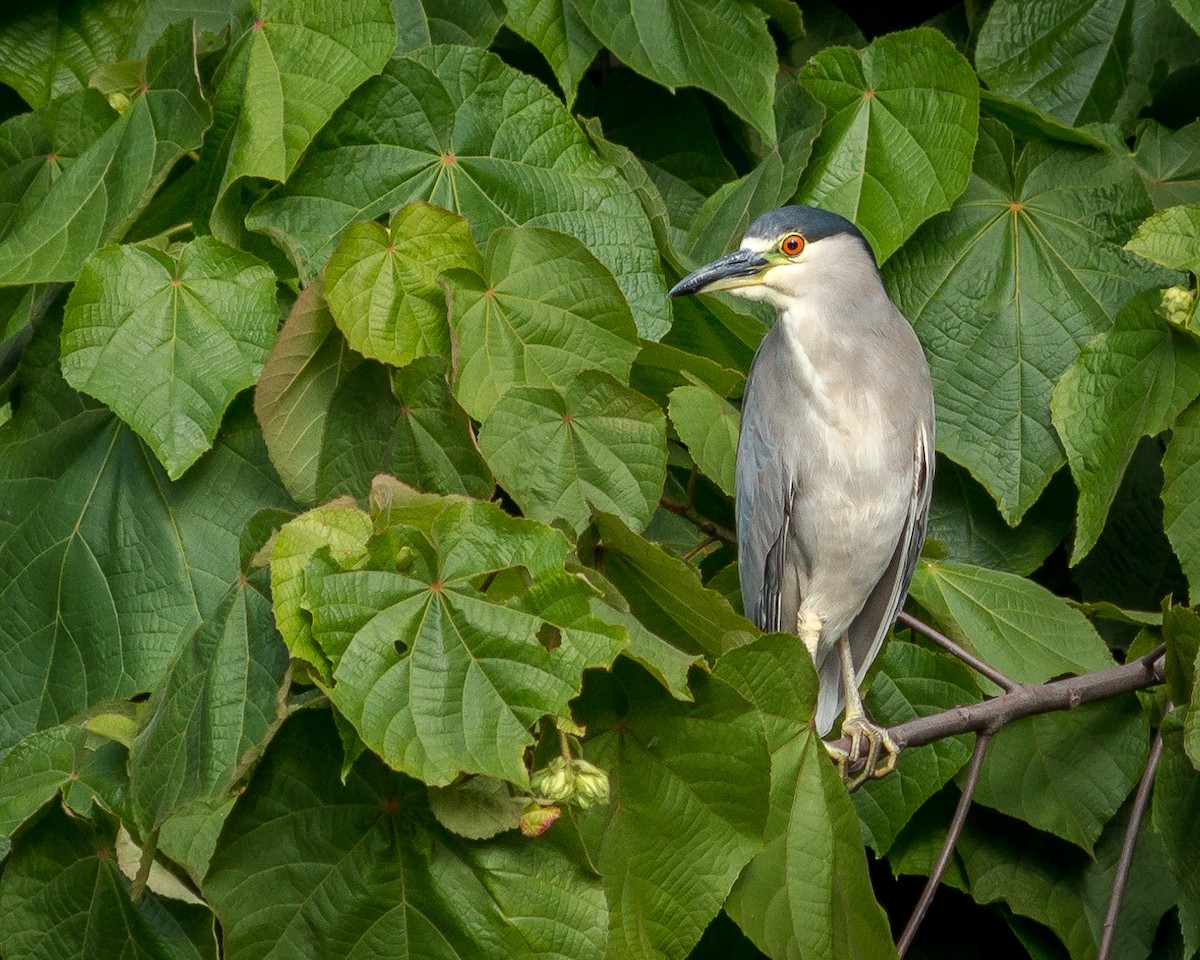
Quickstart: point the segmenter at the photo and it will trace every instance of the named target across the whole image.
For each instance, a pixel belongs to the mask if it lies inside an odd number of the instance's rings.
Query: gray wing
[[[861,684],[869,667],[877,655],[890,628],[901,611],[925,537],[933,482],[934,458],[932,422],[920,422],[914,446],[913,479],[909,509],[897,547],[888,566],[848,631],[855,668],[855,683]],[[844,698],[839,661],[837,655],[828,655],[819,667],[820,690],[816,720],[818,731],[827,732],[843,706]]]

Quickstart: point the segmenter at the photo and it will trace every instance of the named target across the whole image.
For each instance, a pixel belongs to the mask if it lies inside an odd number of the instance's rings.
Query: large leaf
[[[666,421],[659,407],[602,373],[586,371],[567,383],[565,391],[527,387],[514,388],[502,396],[480,431],[480,447],[497,480],[530,517],[547,521],[563,518],[578,532],[589,524],[593,508],[615,515],[638,530],[646,525],[657,506],[665,479],[666,459]]]
[[[426,199],[466,216],[478,241],[501,226],[531,223],[574,234],[612,271],[629,302],[643,335],[657,340],[669,326],[668,309],[650,228],[637,200],[617,170],[600,160],[562,104],[543,86],[483,51],[460,47],[432,47],[389,62],[382,75],[365,83],[321,132],[292,177],[255,206],[246,223],[275,237],[290,250],[305,277],[314,274],[331,254],[343,230],[355,221],[373,218],[412,199]]]
[[[37,960],[58,960],[69,957],[135,957],[139,960],[216,960],[217,948],[211,913],[206,907],[180,904],[146,890],[135,904],[129,897],[129,880],[118,867],[113,831],[68,817],[60,809],[43,818],[21,839],[0,880],[0,948],[6,955]]]
[[[1164,482],[1162,494],[1165,530],[1191,586],[1193,594],[1200,596],[1200,502],[1195,493],[1200,483],[1200,405],[1194,405],[1175,422],[1172,437],[1163,460]]]
[[[477,956],[540,960],[553,957],[603,960],[606,910],[599,883],[549,845],[505,838],[481,844],[462,841],[440,827],[429,813],[424,789],[367,756],[356,764],[343,786],[339,779],[340,745],[326,714],[307,710],[284,726],[227,825],[203,888],[221,920],[227,960],[349,960],[381,955],[402,960],[455,960]]]
[[[1137,74],[1138,61],[1152,39],[1153,26],[1148,22],[1152,4],[1130,0],[1046,0],[1031,7],[1016,0],[997,0],[980,30],[976,47],[976,62],[980,76],[993,91],[1021,100],[1072,125],[1101,121],[1121,121],[1134,114],[1149,97],[1145,77]]]
[[[865,702],[870,716],[877,722],[889,726],[979,700],[979,690],[970,671],[963,664],[910,643],[892,638],[885,647]],[[853,794],[853,801],[864,830],[866,841],[879,856],[885,855],[903,828],[922,806],[950,780],[968,760],[971,750],[969,737],[958,736],[901,752],[895,771],[882,779],[869,781]]]
[[[1139,180],[1129,167],[1105,156],[1034,142],[1018,154],[1011,134],[994,122],[984,121],[969,186],[951,210],[928,223],[886,267],[885,277],[899,304],[916,328],[929,357],[938,409],[938,448],[965,467],[989,490],[1009,524],[1020,519],[1065,459],[1051,426],[1050,399],[1054,385],[1088,340],[1107,329],[1118,310],[1138,291],[1170,283],[1173,277],[1118,248],[1150,209]]]
[[[7,749],[31,731],[55,725],[97,701],[146,691],[159,682],[176,647],[211,613],[240,574],[241,532],[251,517],[265,508],[286,508],[291,504],[271,470],[252,419],[241,409],[226,419],[226,435],[185,480],[171,484],[148,449],[113,417],[70,391],[55,373],[57,333],[49,323],[35,338],[24,358],[21,404],[12,420],[0,428],[0,650],[0,750]]]
[[[568,107],[574,102],[580,79],[602,46],[588,28],[573,0],[507,0],[506,26],[537,47],[549,64],[563,92]]]
[[[969,65],[942,34],[926,28],[881,36],[861,53],[847,47],[828,48],[813,58],[801,73],[804,86],[826,109],[826,119],[801,183],[798,198],[803,202],[832,209],[857,223],[870,242],[880,263],[888,259],[925,219],[947,208],[966,186],[978,127],[979,99],[978,82]]]
[[[44,200],[8,233],[0,244],[0,286],[35,282],[75,280],[87,256],[106,243],[117,240],[160,185],[180,156],[200,146],[202,135],[210,121],[210,110],[201,93],[190,22],[172,26],[148,53],[145,90],[109,128],[51,187]]]
[[[141,825],[146,832],[158,828],[171,814],[196,801],[218,802],[224,799],[251,758],[257,755],[281,719],[281,686],[288,664],[287,651],[276,632],[270,602],[265,595],[265,576],[256,573],[255,583],[243,580],[233,585],[211,616],[180,647],[163,680],[151,696],[148,710],[139,717],[139,728],[130,751],[130,800]]]
[[[59,1],[20,8],[10,8],[0,35],[0,81],[14,88],[31,107],[38,108],[62,94],[87,87],[89,79],[97,68],[126,58],[132,45],[139,4],[134,0],[110,0],[81,4]]]
[[[1169,427],[1181,411],[1200,394],[1200,343],[1174,329],[1158,312],[1159,295],[1151,291],[1135,299],[1119,313],[1112,329],[1090,342],[1060,380],[1052,396],[1052,413],[1080,493],[1072,562],[1077,562],[1093,547],[1100,534],[1126,468],[1141,436],[1153,436]]]
[[[976,800],[1074,843],[1091,852],[1102,831],[1134,787],[1144,766],[1149,734],[1146,716],[1135,697],[1128,696],[1071,710],[1029,717],[1006,726],[990,744],[980,777]]]
[[[734,496],[735,462],[740,415],[735,408],[709,388],[701,386],[680,386],[671,392],[669,410],[672,423],[700,470],[716,482],[727,495]]]
[[[854,810],[820,740],[812,727],[818,685],[809,653],[793,636],[775,634],[728,653],[714,671],[757,707],[771,754],[771,795],[765,847],[742,871],[725,905],[728,913],[759,948],[782,960],[814,956],[863,960],[896,956],[885,916],[875,902]]]
[[[316,503],[321,451],[324,445],[330,407],[340,385],[361,360],[334,325],[322,293],[320,281],[308,285],[299,295],[263,366],[255,393],[254,405],[271,459],[290,493],[303,504]]]
[[[201,177],[207,188],[202,196],[200,217],[223,239],[235,241],[241,224],[221,221],[234,210],[222,210],[226,193],[238,178],[253,177],[276,181],[285,181],[318,131],[355,88],[382,69],[396,46],[396,27],[388,0],[345,0],[332,4],[314,0],[253,0],[245,12],[240,35],[222,61],[213,103],[213,124],[201,155]]]
[[[1183,206],[1171,207],[1152,216],[1143,223],[1127,245],[1127,249],[1143,257],[1175,270],[1187,270],[1194,274],[1200,274],[1200,203]]]
[[[70,725],[60,725],[32,733],[10,750],[0,761],[0,838],[6,839],[64,786],[71,782],[73,773],[77,779],[84,750],[84,733],[81,727]]]
[[[567,544],[560,534],[533,521],[508,517],[492,504],[414,495],[397,486],[399,499],[376,519],[376,539],[350,570],[319,556],[307,565],[302,605],[312,616],[311,636],[332,669],[329,697],[366,743],[394,767],[434,784],[447,784],[460,772],[489,774],[521,784],[528,780],[522,753],[533,740],[528,728],[543,715],[568,716],[567,702],[578,693],[584,668],[608,664],[624,645],[622,632],[589,617],[590,587],[562,570]],[[506,602],[482,595],[474,584],[488,573],[523,566],[534,584]],[[421,528],[406,524],[406,502],[421,516]]]
[[[391,0],[392,11],[399,29],[397,52],[402,53],[432,44],[459,44],[485,48],[489,46],[505,17],[505,4],[500,0]]]
[[[631,958],[685,957],[718,911],[740,870],[761,847],[769,794],[769,756],[761,725],[754,710],[724,682],[700,675],[693,683],[697,703],[688,706],[673,700],[641,669],[623,663],[613,676],[598,676],[578,710],[589,731],[584,756],[609,772],[614,794],[609,805],[581,813],[578,824],[591,859],[601,872],[610,908],[609,956]]]
[[[1200,203],[1200,121],[1196,121],[1176,131],[1171,130],[1154,121],[1146,121],[1139,129],[1136,150],[1131,159],[1139,172],[1156,209],[1160,211],[1175,205]]]
[[[455,393],[466,410],[480,421],[489,418],[498,400],[513,386],[567,388],[577,372],[600,369],[625,384],[637,349],[637,328],[619,286],[605,266],[579,241],[570,236],[534,227],[496,230],[488,240],[485,267],[479,276],[458,275],[452,289],[454,304],[452,323],[458,346],[458,371],[455,381]]]
[[[961,564],[923,559],[917,565],[909,593],[954,636],[1011,679],[1019,683],[1040,683],[1064,673],[1085,673],[1113,666],[1111,654],[1084,614],[1034,582],[1015,575]]]
[[[678,86],[696,86],[715,95],[769,139],[774,137],[773,87],[777,64],[764,13],[746,0],[731,0],[716,5],[698,0],[660,0],[652,6],[626,0],[593,0],[579,4],[576,9],[599,42],[639,73],[671,89]]]
[[[70,385],[103,401],[146,441],[175,480],[210,447],[225,411],[237,392],[255,383],[275,337],[278,320],[274,274],[251,255],[204,236],[185,246],[177,259],[148,246],[109,246],[89,259],[66,305],[62,340],[62,370]]]

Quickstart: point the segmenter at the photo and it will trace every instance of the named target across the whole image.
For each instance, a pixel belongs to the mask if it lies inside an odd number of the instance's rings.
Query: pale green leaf
[[[688,448],[693,459],[704,474],[714,480],[729,497],[734,495],[735,462],[740,416],[736,409],[712,390],[703,386],[681,386],[672,391],[668,410],[671,420],[681,440]]]
[[[657,506],[665,479],[666,457],[666,419],[656,405],[600,372],[586,371],[567,383],[565,391],[517,386],[502,396],[479,432],[480,447],[497,480],[529,516],[547,521],[563,518],[578,532],[588,525],[593,509],[614,514],[638,530],[645,526]]]
[[[457,373],[454,392],[463,406],[474,418],[487,421],[504,394],[515,386],[567,388],[575,375],[586,370],[602,370],[623,383],[628,381],[630,368],[637,351],[637,326],[616,280],[586,247],[572,236],[538,228],[521,227],[494,231],[487,244],[486,265],[480,275],[457,274],[452,280],[452,325],[457,341]]]
[[[569,106],[574,102],[580,80],[602,46],[588,28],[573,0],[507,0],[506,26],[538,48],[551,67]]]
[[[1021,518],[1066,459],[1051,426],[1050,401],[1054,385],[1090,338],[1108,329],[1117,312],[1136,292],[1172,282],[1174,276],[1119,249],[1150,208],[1138,178],[1128,165],[1102,155],[1034,142],[1018,154],[1011,134],[993,121],[984,121],[969,187],[951,210],[927,223],[886,267],[885,278],[898,304],[917,329],[929,359],[938,414],[938,449],[966,467],[989,490],[1010,525]]]
[[[846,47],[829,47],[809,61],[801,75],[805,87],[826,109],[826,118],[801,183],[797,199],[841,213],[856,223],[869,240],[880,263],[888,259],[925,219],[948,208],[966,186],[978,127],[979,97],[978,82],[969,65],[942,34],[928,28],[879,36],[862,53]]]
[[[147,89],[51,186],[44,200],[6,234],[0,244],[0,286],[35,282],[75,280],[86,258],[99,247],[119,239],[183,153],[198,148],[211,117],[196,71],[194,40],[189,22],[172,26],[149,52],[147,64]]]
[[[505,5],[502,0],[390,0],[399,33],[397,53],[404,53],[432,44],[457,44],[480,47],[489,47],[504,19]]]
[[[330,721],[319,711],[305,711],[285,725],[228,822],[202,890],[222,921],[227,960],[363,960],[370,955],[400,960],[462,960],[469,957],[503,957],[515,960],[604,960],[607,911],[599,882],[548,843],[506,837],[484,843],[466,843],[441,828],[430,814],[422,786],[391,772],[369,755],[358,761],[343,787],[339,779],[340,748]]]
[[[1187,270],[1194,274],[1200,274],[1200,203],[1171,207],[1155,214],[1141,224],[1133,238],[1126,245],[1127,250],[1174,270]]]
[[[699,0],[667,0],[649,7],[630,0],[589,0],[576,8],[598,41],[633,69],[665,87],[694,86],[713,94],[769,139],[775,134],[772,107],[773,84],[777,67],[774,48],[763,12],[744,0],[728,0],[717,5]]]
[[[686,956],[720,908],[740,871],[761,847],[770,789],[769,756],[761,724],[754,710],[724,682],[700,674],[694,684],[696,704],[680,704],[639,668],[624,663],[611,675],[597,675],[577,711],[590,733],[584,745],[584,757],[608,771],[613,790],[611,803],[582,812],[577,820],[589,855],[601,873],[610,908],[609,956],[633,959]]]
[[[1200,499],[1195,495],[1200,486],[1200,405],[1193,405],[1174,424],[1172,437],[1163,460],[1164,482],[1162,497],[1166,533],[1194,592],[1200,592]]]
[[[924,559],[919,561],[910,587],[910,595],[931,613],[950,634],[1017,683],[1040,683],[1064,673],[1085,673],[1113,666],[1112,654],[1083,614],[1036,583],[1015,575],[962,564]]]
[[[617,170],[600,159],[563,105],[542,85],[485,52],[463,47],[432,47],[389,62],[382,75],[362,85],[316,139],[292,177],[255,206],[246,222],[251,228],[264,230],[290,250],[304,277],[313,275],[332,253],[344,228],[357,221],[371,219],[412,199],[426,199],[466,216],[477,240],[483,241],[496,227],[524,224],[543,226],[573,234],[612,271],[631,306],[643,336],[658,339],[669,326],[669,312],[650,228],[635,196]],[[397,112],[398,102],[411,105]]]
[[[66,306],[62,342],[62,370],[70,385],[103,401],[148,442],[173,479],[177,478],[211,446],[225,410],[238,392],[255,383],[275,337],[278,320],[274,274],[256,258],[207,236],[185,245],[177,260],[148,246],[106,247],[88,260]]]
[[[1073,477],[1080,492],[1072,564],[1089,552],[1100,535],[1127,466],[1140,438],[1163,432],[1200,392],[1200,344],[1172,327],[1158,312],[1159,293],[1149,292],[1136,298],[1119,313],[1112,329],[1090,342],[1060,380],[1051,399],[1054,423],[1066,449]]]

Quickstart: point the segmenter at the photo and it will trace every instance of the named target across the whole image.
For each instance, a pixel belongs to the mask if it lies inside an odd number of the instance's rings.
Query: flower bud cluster
[[[608,776],[604,770],[584,760],[557,757],[534,775],[531,782],[532,790],[536,796],[555,802],[569,802],[585,809],[594,805],[608,804],[610,791]]]

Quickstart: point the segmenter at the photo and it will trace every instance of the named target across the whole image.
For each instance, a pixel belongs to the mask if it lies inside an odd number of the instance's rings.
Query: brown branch
[[[1149,654],[1123,665],[1039,685],[1022,685],[1010,693],[977,703],[959,706],[940,713],[907,721],[890,728],[888,732],[898,751],[925,745],[966,732],[993,733],[1009,723],[1027,716],[1067,709],[1162,683],[1164,666],[1163,653],[1165,648],[1161,646]],[[849,751],[849,738],[842,738],[830,745]]]
[[[1019,685],[944,634],[910,614],[902,611],[897,618],[897,622],[920,634],[944,649],[969,667],[988,679],[1007,693],[1013,692]]]
[[[660,499],[660,505],[665,509],[688,520],[702,532],[715,539],[731,545],[737,545],[736,535],[726,528],[709,520],[688,504],[673,499],[663,495]]]
[[[977,735],[964,785],[948,831],[931,874],[928,878],[919,900],[897,944],[898,956],[903,957],[910,946],[931,904],[962,830],[977,786],[983,761],[991,736],[989,732],[982,732]]]
[[[1131,809],[1114,878],[1112,890],[1102,930],[1102,935],[1096,960],[1107,960],[1111,956],[1117,921],[1127,884],[1140,826],[1148,804],[1156,769],[1163,751],[1163,739],[1160,725],[1152,745]],[[1168,700],[1164,713],[1169,712],[1172,706]]]

